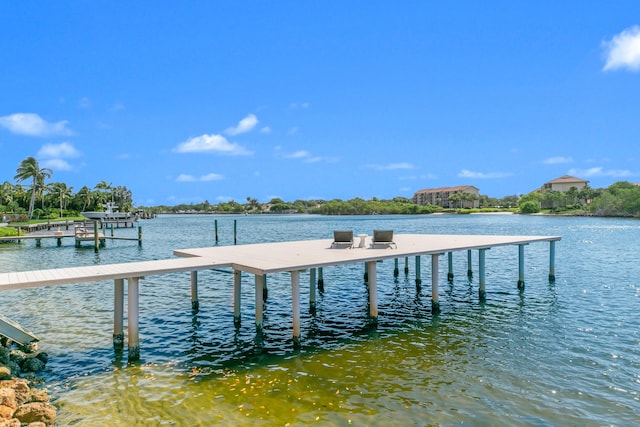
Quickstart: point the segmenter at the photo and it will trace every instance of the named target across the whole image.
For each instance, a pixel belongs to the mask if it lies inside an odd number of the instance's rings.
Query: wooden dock
[[[23,240],[36,240],[36,246],[40,246],[43,239],[56,239],[57,246],[61,246],[64,238],[73,238],[75,241],[75,246],[80,247],[83,242],[92,242],[96,249],[101,246],[104,246],[106,240],[122,240],[137,241],[141,244],[142,236],[142,232],[139,226],[138,238],[115,236],[113,232],[113,227],[111,227],[111,235],[106,234],[104,230],[104,226],[99,226],[98,222],[90,221],[79,221],[74,223],[66,223],[64,230],[59,226],[55,227],[55,231],[45,226],[41,227],[31,228],[28,234],[16,236],[0,237],[0,242],[10,242],[14,241],[19,243]],[[68,231],[70,227],[72,231]]]
[[[293,336],[294,343],[298,343],[300,338],[300,271],[311,270],[310,281],[310,303],[315,303],[316,286],[322,282],[322,268],[346,264],[362,263],[366,265],[370,318],[375,322],[378,316],[377,293],[377,262],[388,259],[395,259],[397,268],[397,258],[416,257],[416,285],[421,284],[420,256],[432,256],[431,284],[433,313],[439,312],[438,286],[439,282],[438,260],[440,255],[449,254],[449,278],[453,277],[451,258],[453,252],[467,251],[470,262],[472,250],[479,250],[479,299],[486,298],[485,285],[485,251],[493,247],[510,245],[518,246],[519,261],[518,276],[518,287],[524,288],[524,246],[537,242],[549,242],[549,280],[555,280],[555,243],[562,238],[558,236],[501,236],[404,234],[395,236],[396,247],[372,245],[369,237],[362,237],[361,247],[332,248],[331,239],[225,246],[174,250],[175,254],[182,258],[151,261],[7,273],[0,273],[0,290],[16,289],[74,283],[114,280],[115,295],[114,312],[114,347],[123,347],[124,279],[128,279],[128,348],[130,361],[139,358],[138,318],[139,314],[139,280],[145,276],[175,272],[190,271],[192,307],[198,309],[197,270],[224,268],[233,268],[234,318],[240,323],[240,305],[241,271],[255,274],[255,322],[258,329],[262,328],[265,275],[280,272],[289,272],[291,277]]]

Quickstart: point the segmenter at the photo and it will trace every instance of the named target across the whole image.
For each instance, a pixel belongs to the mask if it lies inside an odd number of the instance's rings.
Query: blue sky
[[[286,200],[411,197],[419,189],[471,184],[490,197],[525,194],[566,173],[588,180],[594,189],[622,180],[640,183],[640,4],[636,1],[486,1],[363,1],[234,1],[230,2],[106,1],[8,2],[0,3],[0,182],[12,181],[20,161],[30,155],[54,171],[51,181],[68,183],[75,190],[104,181],[132,189],[136,206],[256,199],[265,202],[276,196]]]

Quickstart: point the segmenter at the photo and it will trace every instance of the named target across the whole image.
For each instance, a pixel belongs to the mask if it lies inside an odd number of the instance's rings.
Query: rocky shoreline
[[[36,387],[41,383],[36,374],[44,369],[48,360],[47,354],[38,350],[37,343],[21,346],[3,338],[0,342],[0,427],[45,427],[54,426],[57,413],[56,409],[50,402],[46,390]]]

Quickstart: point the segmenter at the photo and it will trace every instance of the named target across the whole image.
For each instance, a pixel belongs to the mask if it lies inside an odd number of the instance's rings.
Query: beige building
[[[567,192],[570,188],[575,187],[578,191],[588,185],[589,181],[567,175],[565,175],[545,183],[543,185],[540,189],[542,191],[549,190],[554,191]]]
[[[473,186],[466,185],[464,186],[448,187],[428,189],[421,190],[415,193],[413,199],[414,203],[421,205],[428,204],[445,208],[477,208],[479,205],[479,189]],[[456,197],[459,193],[460,197]]]

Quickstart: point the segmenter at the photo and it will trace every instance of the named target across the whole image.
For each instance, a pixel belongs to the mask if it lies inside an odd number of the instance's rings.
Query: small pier
[[[142,228],[138,227],[138,237],[123,237],[114,235],[114,225],[108,226],[97,221],[89,221],[61,222],[50,224],[38,224],[34,227],[25,228],[23,229],[31,231],[27,234],[16,236],[0,237],[0,242],[8,242],[12,241],[20,243],[23,240],[35,240],[37,247],[41,246],[42,239],[55,239],[58,246],[62,246],[63,239],[68,238],[73,238],[75,242],[75,247],[80,247],[83,242],[89,242],[97,249],[104,246],[107,239],[112,240],[122,240],[137,241],[140,245],[142,241]],[[106,234],[107,229],[111,231],[110,235]]]
[[[121,350],[124,345],[124,279],[128,282],[128,327],[127,331],[129,360],[139,360],[140,350],[138,325],[139,313],[139,281],[146,276],[176,272],[190,272],[191,301],[194,311],[199,307],[197,271],[207,269],[230,268],[234,271],[232,286],[235,322],[240,323],[241,272],[255,275],[255,323],[258,330],[262,330],[266,274],[285,272],[290,273],[292,302],[292,331],[294,346],[300,343],[300,271],[310,270],[310,304],[315,303],[316,289],[323,285],[322,268],[347,264],[364,263],[369,301],[369,315],[372,322],[378,319],[377,264],[381,260],[395,259],[395,275],[398,268],[398,259],[404,258],[407,273],[409,257],[415,257],[416,287],[422,284],[420,261],[421,256],[428,256],[432,259],[431,282],[431,310],[435,316],[439,311],[439,257],[446,254],[450,261],[454,252],[466,251],[469,261],[467,275],[471,275],[471,251],[478,250],[479,284],[478,295],[480,300],[486,299],[485,252],[494,246],[518,246],[518,277],[513,279],[519,289],[524,289],[524,249],[526,245],[537,242],[549,242],[549,281],[555,281],[555,244],[562,238],[558,236],[500,236],[403,234],[395,236],[395,246],[373,244],[371,237],[362,235],[359,247],[333,248],[331,239],[225,246],[175,250],[174,253],[182,258],[140,262],[7,273],[0,273],[0,290],[6,290],[106,280],[114,280],[114,347]],[[449,261],[448,281],[453,279],[452,263]]]

